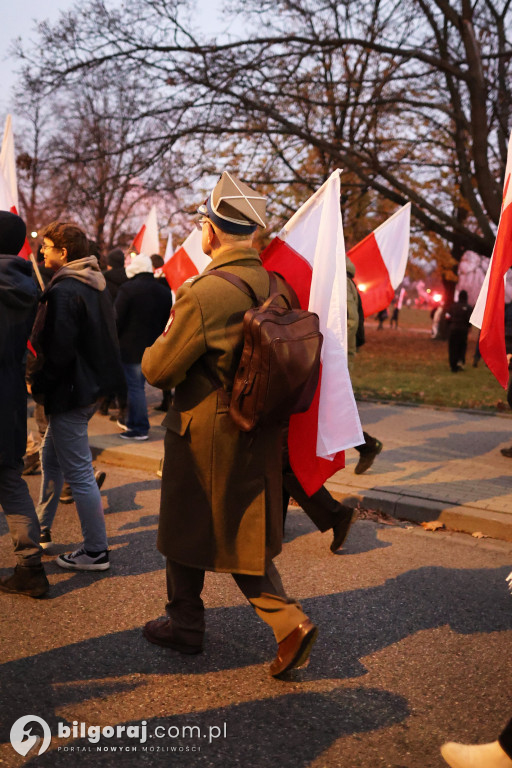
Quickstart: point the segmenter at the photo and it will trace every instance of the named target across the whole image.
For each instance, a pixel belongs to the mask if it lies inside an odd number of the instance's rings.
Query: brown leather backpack
[[[306,411],[312,402],[318,382],[320,367],[320,357],[323,337],[319,329],[319,317],[314,313],[302,309],[292,288],[287,283],[287,289],[292,299],[292,303],[284,293],[279,292],[275,273],[269,273],[270,281],[269,297],[265,300],[258,298],[250,285],[241,278],[229,272],[214,269],[207,273],[226,279],[253,299],[254,306],[245,312],[243,323],[244,344],[230,399],[229,412],[237,426],[243,431],[250,431],[265,423],[286,421],[292,414]],[[280,298],[286,303],[284,307],[278,302]]]

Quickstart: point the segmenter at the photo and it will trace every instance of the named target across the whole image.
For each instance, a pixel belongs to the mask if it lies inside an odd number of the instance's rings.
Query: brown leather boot
[[[27,566],[17,565],[11,575],[0,579],[0,590],[7,593],[24,595],[35,598],[39,598],[48,592],[50,586],[45,573],[44,566],[42,564],[34,566]]]
[[[195,644],[190,644],[190,634],[174,627],[171,619],[167,617],[150,621],[146,623],[143,629],[143,636],[150,642],[163,647],[172,649],[184,654],[198,654],[202,652],[202,639]]]

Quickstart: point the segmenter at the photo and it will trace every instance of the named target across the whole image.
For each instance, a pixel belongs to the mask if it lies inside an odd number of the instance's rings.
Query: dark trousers
[[[512,759],[512,718],[506,726],[499,737],[499,741],[500,745],[506,754]]]
[[[204,607],[201,595],[204,584],[205,570],[182,565],[167,559],[166,571],[168,600],[166,611],[172,622],[174,640],[193,646],[201,646],[205,630]],[[301,609],[299,604],[287,598],[278,572],[273,563],[269,562],[263,575],[232,574],[237,586],[255,609],[257,614],[271,627],[278,643],[282,640],[307,618]]]
[[[311,496],[307,495],[290,467],[283,474],[283,526],[285,519],[290,497],[294,499],[321,532],[325,532],[334,526],[337,521],[339,516],[340,504],[329,492],[325,487],[322,487]]]
[[[363,431],[363,435],[365,442],[359,446],[355,446],[354,449],[362,455],[373,452],[375,449],[377,442],[376,438],[372,437],[367,433]]]
[[[24,463],[20,461],[18,467],[0,465],[0,505],[5,513],[14,548],[14,553],[19,565],[26,566],[32,566],[40,564],[42,551],[39,544],[40,532],[40,527],[33,503],[26,484],[21,475]]]
[[[453,372],[457,371],[459,363],[465,363],[466,356],[468,329],[454,329],[450,331],[448,343],[449,351],[449,361],[450,367]]]

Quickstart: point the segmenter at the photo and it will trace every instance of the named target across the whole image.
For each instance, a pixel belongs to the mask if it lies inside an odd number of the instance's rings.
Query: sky
[[[59,10],[69,11],[74,4],[74,0],[0,0],[1,8],[0,39],[0,51],[2,52],[0,64],[0,114],[3,115],[12,110],[12,106],[10,93],[16,79],[15,71],[19,64],[14,57],[8,55],[7,51],[15,38],[21,37],[22,41],[27,44],[32,40],[36,39],[35,22],[45,20],[56,21],[59,15]]]
[[[75,4],[76,0],[0,0],[0,72],[0,118],[5,117],[8,112],[12,112],[12,103],[11,90],[16,81],[16,70],[21,65],[15,58],[7,53],[16,38],[20,37],[25,45],[29,46],[30,42],[37,40],[36,23],[47,19],[51,22],[55,22],[59,16],[59,11],[70,11]],[[226,19],[218,10],[222,0],[196,0],[196,5],[203,8],[213,29],[235,31],[237,23],[235,17],[228,17],[230,22],[226,24]]]

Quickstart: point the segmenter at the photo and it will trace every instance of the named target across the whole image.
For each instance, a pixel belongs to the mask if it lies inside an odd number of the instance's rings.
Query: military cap
[[[225,171],[212,192],[203,205],[199,207],[198,212],[209,219],[224,232],[231,234],[252,234],[258,226],[265,227],[266,223],[265,216],[266,198],[253,190],[230,173]]]

